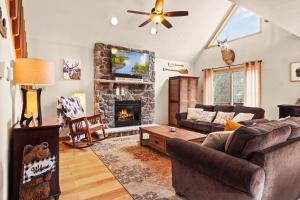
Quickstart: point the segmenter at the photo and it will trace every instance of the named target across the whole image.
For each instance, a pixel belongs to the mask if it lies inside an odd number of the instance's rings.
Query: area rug
[[[140,147],[138,141],[140,136],[136,135],[131,136],[121,137],[108,139],[97,143],[92,146],[92,149],[108,168],[135,200],[181,200],[183,199],[176,195],[171,182],[172,177],[171,168],[171,162],[168,157],[158,152],[147,147]]]

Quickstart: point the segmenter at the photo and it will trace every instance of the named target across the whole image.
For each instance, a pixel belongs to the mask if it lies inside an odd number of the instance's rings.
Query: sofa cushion
[[[195,120],[199,118],[203,109],[197,108],[188,108],[187,120]]]
[[[196,104],[195,108],[200,108],[204,110],[205,111],[214,111],[214,107],[216,106],[210,105]]]
[[[218,111],[216,116],[213,122],[213,123],[225,125],[228,121],[232,120],[234,115],[234,112],[226,112]]]
[[[212,123],[212,127],[211,132],[215,132],[224,131],[224,125],[222,124],[218,124]]]
[[[232,136],[228,142],[228,147],[226,152],[234,156],[245,158],[249,156],[254,152],[262,150],[281,143],[287,140],[291,133],[291,128],[288,126],[276,123],[270,122],[271,123],[258,124],[254,126],[246,127],[242,127],[235,131]]]
[[[179,125],[183,127],[191,128],[192,130],[193,126],[193,125],[195,121],[191,120],[183,120],[185,119],[178,121]]]
[[[207,122],[201,122],[195,121],[193,124],[193,129],[198,130],[196,131],[211,132],[211,123]]]
[[[203,122],[207,122],[211,123],[215,117],[216,116],[216,112],[204,111],[202,111],[199,116],[199,118],[195,121]]]
[[[217,105],[214,107],[214,111],[229,112],[233,112],[234,108],[234,106],[230,105]]]
[[[253,120],[254,119],[260,119],[264,118],[265,110],[261,108],[254,107],[250,107],[242,106],[237,105],[236,107],[235,105],[233,112],[235,112],[235,116],[236,115],[240,113],[250,113],[254,114]]]
[[[232,120],[232,121],[237,122],[252,120],[254,116],[254,114],[252,113],[238,113]]]
[[[220,131],[218,132],[213,132],[209,134],[208,135],[204,141],[203,141],[202,145],[205,146],[218,150],[223,151],[225,150],[225,145],[228,138],[233,132],[234,131]]]

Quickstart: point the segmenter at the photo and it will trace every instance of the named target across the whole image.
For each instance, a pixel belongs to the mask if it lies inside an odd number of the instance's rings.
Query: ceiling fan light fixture
[[[152,21],[156,24],[160,24],[161,23],[163,19],[161,15],[152,15],[151,17]]]
[[[158,33],[158,29],[154,27],[153,26],[150,30],[150,34],[155,35]]]
[[[111,20],[111,24],[114,26],[118,25],[119,21],[117,17],[112,17]]]

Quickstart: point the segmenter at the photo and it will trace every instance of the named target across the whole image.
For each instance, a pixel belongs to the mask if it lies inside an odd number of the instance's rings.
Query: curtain
[[[214,101],[213,103],[214,96],[213,93],[213,70],[211,69],[207,69],[203,70],[203,78],[204,76],[203,83],[203,104],[208,105],[213,105]]]
[[[245,63],[244,70],[245,68],[245,97],[244,102],[245,106],[258,107],[262,106],[261,105],[261,61],[251,61],[253,62],[249,62]]]

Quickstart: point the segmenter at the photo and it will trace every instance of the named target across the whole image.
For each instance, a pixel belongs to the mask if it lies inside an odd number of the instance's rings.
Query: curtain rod
[[[202,71],[209,69],[215,70],[225,68],[229,68],[237,66],[242,66],[240,65],[244,66],[246,64],[244,63],[239,63],[241,64],[227,65],[219,67],[210,68],[202,69]],[[257,61],[258,62],[262,62],[262,60],[257,60]],[[250,61],[251,62],[256,62],[256,61]]]

